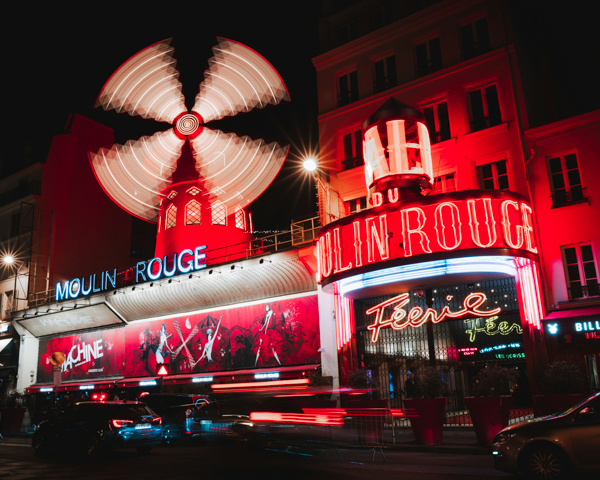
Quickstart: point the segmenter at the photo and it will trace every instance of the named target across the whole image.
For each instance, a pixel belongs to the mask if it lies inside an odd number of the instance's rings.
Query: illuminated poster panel
[[[125,346],[126,328],[122,328],[99,331],[44,340],[40,340],[38,360],[38,370],[37,383],[53,382],[53,365],[50,359],[54,352],[62,352],[66,359],[62,366],[62,381],[83,380],[91,380],[105,377],[122,376]]]
[[[92,379],[119,376],[129,377],[155,375],[158,363],[169,364],[171,374],[228,370],[274,366],[319,363],[321,358],[318,351],[320,344],[317,295],[310,295],[288,299],[267,301],[249,305],[219,309],[147,322],[135,322],[125,327],[51,339],[41,340],[38,361],[38,383],[52,381],[52,366],[49,356],[58,351],[64,353],[67,359],[63,365],[63,381]]]
[[[130,324],[127,328],[126,364],[125,376],[137,376],[153,374],[157,363],[170,363],[171,374],[225,370],[321,362],[318,350],[320,343],[317,296],[312,295],[293,299],[269,301],[240,307],[214,310],[192,315],[183,315],[163,320]]]

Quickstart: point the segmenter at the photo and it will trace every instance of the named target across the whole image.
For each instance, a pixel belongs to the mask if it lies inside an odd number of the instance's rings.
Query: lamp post
[[[19,270],[23,263],[19,263],[13,254],[7,253],[2,258],[2,262],[5,267],[10,268],[15,267],[14,278],[14,286],[13,290],[12,299],[11,312],[16,311],[18,304],[18,297],[17,286],[18,288],[17,279]]]

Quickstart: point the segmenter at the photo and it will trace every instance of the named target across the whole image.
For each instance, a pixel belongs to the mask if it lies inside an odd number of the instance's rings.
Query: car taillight
[[[131,420],[118,420],[114,419],[113,418],[112,423],[115,428],[122,428],[128,425],[133,425],[134,422]]]
[[[162,419],[161,417],[157,417],[152,419],[152,423],[158,423],[160,426],[162,423]]]

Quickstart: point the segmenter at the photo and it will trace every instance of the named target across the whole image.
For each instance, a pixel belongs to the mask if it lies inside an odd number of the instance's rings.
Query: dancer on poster
[[[168,339],[173,334],[167,334],[166,325],[162,323],[159,335],[159,343],[158,347],[155,352],[157,364],[163,364],[168,358],[169,360],[169,355],[172,351],[168,343]]]
[[[203,351],[201,357],[192,365],[194,366],[205,358],[206,358],[208,362],[213,362],[212,355],[212,350],[214,342],[217,337],[217,335],[221,322],[223,315],[221,316],[215,330],[214,335],[213,334],[212,329],[209,328],[207,331],[207,335],[208,339],[204,346]]]
[[[259,341],[255,364],[255,368],[258,364],[262,348],[263,353],[263,357],[267,357],[271,356],[275,358],[279,365],[281,365],[281,361],[280,361],[275,348],[275,334],[282,336],[274,330],[269,330],[270,323],[274,313],[270,308],[270,305],[266,305],[266,312],[263,326],[258,330],[257,334],[259,337]],[[264,362],[268,361],[268,358],[263,358]]]

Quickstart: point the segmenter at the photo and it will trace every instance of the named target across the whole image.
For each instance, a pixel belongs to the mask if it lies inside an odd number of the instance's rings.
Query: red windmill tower
[[[245,255],[246,246],[230,247],[252,239],[249,217],[249,206],[270,184],[281,169],[289,148],[206,127],[206,123],[290,99],[287,90],[275,69],[260,55],[245,45],[219,37],[190,113],[187,109],[169,39],[155,44],[137,53],[118,68],[101,90],[96,106],[171,124],[171,129],[90,154],[90,160],[97,178],[108,195],[119,205],[131,214],[148,221],[159,223],[155,256],[160,258],[205,244],[214,258],[223,256],[227,247],[227,260]]]

